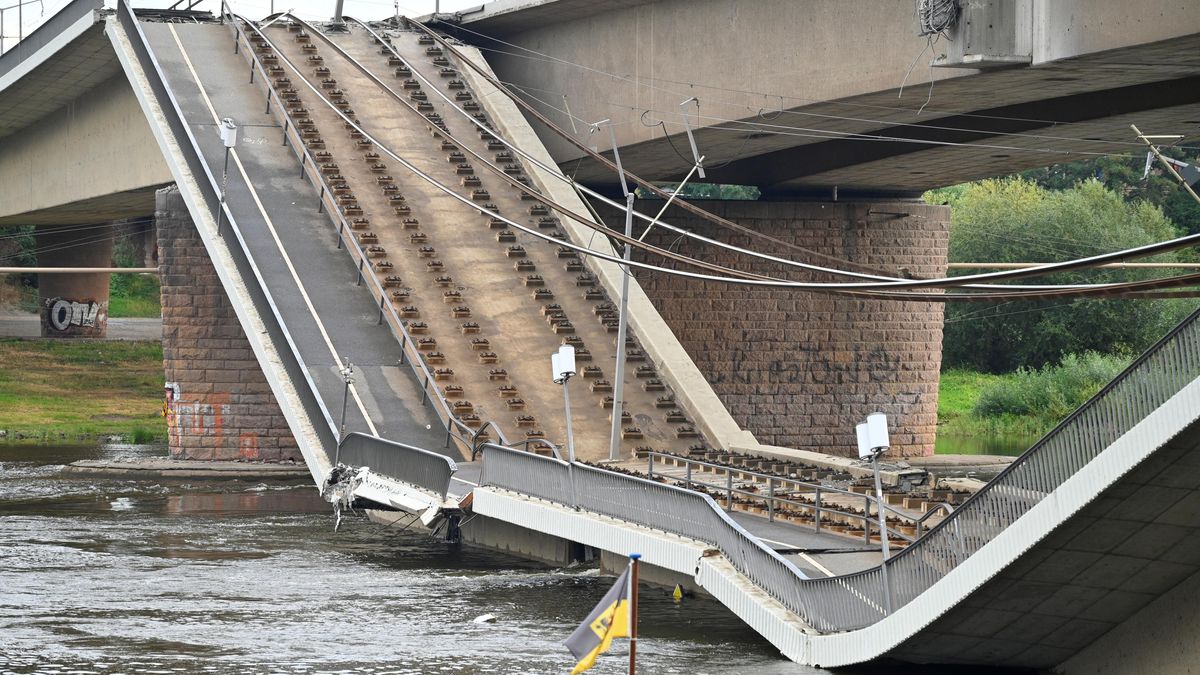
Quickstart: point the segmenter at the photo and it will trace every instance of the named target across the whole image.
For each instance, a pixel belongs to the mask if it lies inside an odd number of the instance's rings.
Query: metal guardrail
[[[1200,329],[1197,322],[1200,312],[1189,317],[1109,384],[936,527],[886,563],[891,582],[892,606],[900,607],[913,600],[1019,518],[1156,408],[1200,375]],[[825,632],[852,630],[873,624],[887,615],[883,567],[827,579],[807,579],[799,570],[732,521],[710,497],[672,486],[488,444],[481,484],[506,489],[702,541],[718,547],[741,573],[816,629]],[[117,15],[129,34],[140,38],[133,48],[149,77],[155,96],[175,110],[165,116],[177,138],[191,141],[184,158],[196,176],[207,175],[208,181],[199,181],[205,202],[215,215],[221,208],[232,223],[232,216],[219,203],[215,180],[202,158],[126,1],[121,0]],[[263,314],[271,337],[288,343],[291,358],[284,358],[284,366],[293,377],[309,383],[309,390],[300,394],[306,410],[317,409],[329,425],[315,425],[322,436],[333,434],[333,423],[321,403],[235,226],[229,228],[236,263],[241,271],[260,283],[248,285],[254,300],[271,311]],[[455,421],[445,420],[449,431]]]
[[[269,341],[276,346],[281,366],[291,382],[316,435],[327,456],[337,446],[338,438],[332,418],[320,398],[306,366],[258,269],[227,205],[221,202],[219,184],[203,157],[198,143],[185,119],[179,104],[168,86],[167,81],[127,0],[119,0],[116,17],[123,28],[171,133],[177,141],[183,159],[194,178],[204,203],[215,221],[223,219],[230,225],[219,229],[217,236],[224,241],[239,275],[246,280],[245,288],[256,311],[261,319]]]
[[[909,603],[994,538],[1172,396],[1200,376],[1200,311],[1191,315],[1094,396],[922,538],[887,561],[895,608]],[[881,619],[882,567],[854,574],[803,582],[810,599],[824,608],[822,621],[816,627],[827,632],[865,627]],[[846,602],[847,592],[876,602]]]
[[[348,465],[369,467],[377,473],[399,479],[438,494],[443,501],[446,496],[451,478],[457,468],[455,462],[450,458],[435,452],[353,431],[343,439],[339,452],[342,461]]]
[[[527,453],[486,443],[480,485],[500,488],[592,512],[703,542],[718,548],[737,570],[802,617],[809,616],[795,581],[807,578],[800,570],[733,521],[710,496],[642,478]]]
[[[825,516],[861,521],[864,543],[871,544],[872,527],[878,536],[879,530],[877,516],[871,515],[872,504],[877,512],[881,507],[875,495],[858,493],[829,486],[766,474],[729,466],[656,452],[648,452],[647,475],[652,479],[655,475],[655,458],[684,464],[685,475],[682,479],[665,473],[661,470],[656,474],[671,480],[683,480],[685,490],[694,486],[725,493],[725,509],[733,509],[736,499],[763,503],[769,521],[774,522],[779,511],[784,508],[812,515],[812,528],[821,533]],[[858,514],[823,505],[823,498],[829,494],[839,495],[852,500],[862,500],[863,514]],[[743,480],[748,476],[766,484],[766,493],[735,487],[735,474],[740,474]],[[918,520],[883,503],[882,508],[888,516],[913,522],[919,534],[927,514]],[[914,542],[914,538],[888,525],[888,535],[908,542]],[[724,473],[726,479],[721,483],[704,481],[701,477],[706,471],[713,474]],[[791,497],[796,494],[813,496],[813,502],[801,501]]]
[[[918,597],[1013,523],[1157,408],[1200,375],[1200,310],[1190,316],[987,485],[920,538],[879,567],[853,574],[810,580],[731,521],[709,496],[643,479],[487,445],[481,483],[699,540],[719,547],[738,571],[821,633],[863,629],[887,616],[889,605],[897,609]]]

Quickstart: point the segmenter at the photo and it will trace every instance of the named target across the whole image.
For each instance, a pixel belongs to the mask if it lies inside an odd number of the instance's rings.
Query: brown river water
[[[593,568],[550,569],[488,551],[451,545],[419,533],[392,531],[352,517],[335,534],[331,512],[310,486],[227,482],[168,483],[60,477],[61,465],[82,458],[162,455],[161,447],[42,447],[0,444],[0,673],[369,673],[374,674],[567,673],[573,664],[561,643],[605,593],[612,581]],[[746,673],[815,675],[829,672],[793,664],[716,602],[690,598],[677,606],[662,589],[644,588],[641,597],[639,673]],[[626,673],[623,640],[590,673]],[[929,669],[882,666],[852,673],[925,673]],[[475,623],[475,617],[496,614],[495,623]]]

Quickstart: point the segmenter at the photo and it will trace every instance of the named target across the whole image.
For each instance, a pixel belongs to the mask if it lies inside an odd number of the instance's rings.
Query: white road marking
[[[799,556],[811,564],[828,577],[832,577],[836,575],[807,554],[805,553],[798,553]]]
[[[276,230],[247,174],[236,149],[233,149],[231,155],[257,207],[260,212],[283,259],[323,339],[336,363],[340,364],[341,360],[300,279],[291,260],[280,241]],[[215,124],[219,124],[220,120],[188,55],[173,25],[168,24],[169,29],[188,69],[197,86],[202,98],[212,117]],[[349,388],[356,405],[365,419],[371,434],[378,436],[378,432],[365,408],[355,386],[351,384]]]

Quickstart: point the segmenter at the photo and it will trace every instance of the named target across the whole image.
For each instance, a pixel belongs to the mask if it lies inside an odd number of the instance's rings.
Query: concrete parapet
[[[167,385],[169,453],[175,459],[228,460],[303,461],[289,426],[276,401],[177,188],[173,187],[158,191],[156,215],[162,300],[164,366]]]

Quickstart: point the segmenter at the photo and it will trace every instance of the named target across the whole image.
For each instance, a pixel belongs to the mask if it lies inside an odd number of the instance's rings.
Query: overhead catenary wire
[[[558,176],[558,172],[546,166],[538,160],[507,141],[460,108],[443,93],[434,86],[419,71],[406,61],[389,45],[388,50],[391,54],[409,66],[410,70],[453,108],[490,137],[495,138],[553,175]],[[559,205],[534,192],[528,187],[516,181],[486,159],[463,144],[447,130],[446,135],[474,158],[486,166],[509,184],[526,193],[541,198],[549,205],[563,212],[573,219],[589,227],[596,227],[578,215],[566,210]],[[364,66],[350,57],[334,43],[321,34],[324,40],[352,63],[356,68],[417,116],[424,120],[424,116]],[[1006,297],[1013,297],[1013,293],[1020,292],[1025,289],[1036,289],[1041,292],[1063,288],[1092,288],[1099,289],[1112,288],[1112,284],[1106,285],[1051,286],[1039,287],[1023,286],[1016,289],[1009,287],[997,287],[1007,291]],[[381,44],[388,44],[365,23],[351,17],[345,17],[347,21],[357,23]],[[728,272],[733,270],[716,266],[707,266],[691,258],[689,264],[705,266],[710,269]],[[748,278],[770,280],[773,278],[760,275],[744,275]],[[607,234],[623,241],[623,237],[608,230]],[[305,23],[304,25],[320,35],[319,31]],[[606,200],[611,206],[622,208],[610,200]],[[980,294],[972,299],[984,299]],[[630,244],[637,246],[641,240]]]
[[[110,240],[115,240],[146,233],[151,228],[147,227],[136,231],[119,234],[109,234],[77,240],[70,242],[50,245],[23,250],[0,258],[0,262],[9,262],[25,255],[55,252],[83,246],[101,243]],[[153,222],[152,218],[140,222]],[[141,224],[137,222],[133,224]]]
[[[1129,257],[1139,257],[1193,245],[1200,242],[1200,235],[1191,235],[1166,242],[1162,242],[1136,249],[1060,263],[1053,263],[1023,270],[1014,270],[1012,274],[1003,272],[955,277],[953,279],[961,283],[966,281],[1023,278],[1052,272],[1089,267],[1099,262],[1108,262]],[[528,110],[558,135],[615,171],[617,166],[575,139],[497,82],[495,78],[478,66],[431,29],[418,23],[409,22],[420,30],[431,36],[449,50],[461,61],[519,105]],[[714,222],[754,234],[758,233],[716,216],[685,202],[678,202],[681,207]],[[665,192],[625,169],[624,174],[635,182],[663,197],[669,197]],[[918,282],[897,281],[886,284],[892,286],[921,287],[925,285]],[[932,280],[928,286],[955,285],[944,278],[940,280]],[[823,271],[852,276],[863,276],[856,273],[849,273],[844,270],[824,270]],[[1135,255],[1126,255],[1135,251]]]
[[[301,78],[307,88],[350,127],[356,130],[407,169],[449,196],[473,209],[502,221],[515,228],[540,239],[589,255],[612,262],[625,262],[612,256],[589,250],[568,241],[559,240],[515,222],[473,202],[425,173],[381,143],[342,111],[338,110],[300,71],[288,58],[282,57],[285,64]],[[700,280],[746,284],[771,287],[787,287],[808,290],[834,290],[853,289],[858,290],[857,295],[870,296],[873,288],[897,285],[911,286],[920,282],[905,281],[894,284],[821,284],[798,282],[722,277],[667,269],[634,261],[627,261],[627,265],[638,268],[659,271]],[[1107,285],[1080,287],[1079,291],[1091,293],[1106,293],[1119,292],[1124,285],[1134,289],[1140,285],[1111,284]],[[1156,280],[1149,282],[1139,282],[1142,287],[1153,283],[1156,287],[1193,282],[1189,276],[1175,279]],[[237,16],[255,31],[273,50],[278,51],[273,42],[254,25],[243,17]],[[1041,295],[1058,292],[1054,287],[1045,291],[1027,292]],[[702,263],[693,259],[683,258],[683,262],[694,265]],[[1023,294],[1018,290],[1006,294],[1006,298]],[[878,292],[879,297],[889,297],[888,293]],[[915,295],[929,297],[929,293]],[[298,17],[292,17],[305,24]]]

